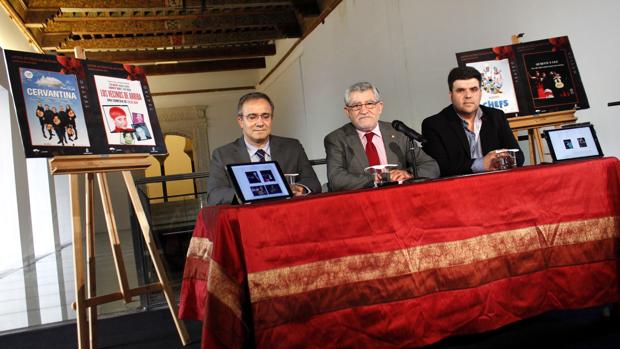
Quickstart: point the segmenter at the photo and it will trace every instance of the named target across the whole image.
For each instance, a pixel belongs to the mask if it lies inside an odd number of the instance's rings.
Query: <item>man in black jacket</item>
[[[524,163],[524,156],[509,126],[504,113],[500,110],[480,105],[481,95],[481,75],[477,70],[471,67],[459,67],[452,70],[448,76],[449,94],[452,104],[445,108],[439,113],[425,119],[422,124],[422,132],[427,141],[424,145],[424,151],[438,162],[442,176],[449,176],[496,170],[499,168],[499,158],[508,155],[504,152],[495,152],[504,149],[519,149],[516,153],[516,160],[518,167]]]

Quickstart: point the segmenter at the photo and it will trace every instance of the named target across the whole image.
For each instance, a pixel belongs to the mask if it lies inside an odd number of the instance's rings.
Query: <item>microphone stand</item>
[[[417,142],[411,138],[408,138],[408,152],[410,152],[413,163],[412,164],[414,179],[414,181],[418,179],[417,163],[416,158],[416,154]]]
[[[412,165],[413,172],[414,178],[410,181],[414,183],[424,181],[428,179],[427,177],[419,177],[418,172],[416,157],[416,150],[419,146],[417,141],[411,138],[409,138],[408,143],[408,149],[407,151],[411,153],[411,158],[413,162]]]

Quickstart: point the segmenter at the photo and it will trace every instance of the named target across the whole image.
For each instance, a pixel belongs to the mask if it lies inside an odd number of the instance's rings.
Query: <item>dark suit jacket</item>
[[[233,142],[218,148],[213,151],[212,158],[209,167],[209,176],[207,180],[207,201],[209,205],[213,205],[231,203],[235,195],[234,190],[227,176],[226,172],[225,165],[237,163],[246,163],[251,162],[243,137],[241,137]],[[314,193],[321,193],[321,185],[314,171],[302,146],[299,141],[295,139],[276,136],[272,135],[270,138],[270,149],[272,160],[277,162],[284,173],[298,173],[297,182],[306,186]]]
[[[463,123],[451,104],[439,113],[425,119],[422,124],[422,132],[427,141],[424,145],[424,150],[438,162],[442,176],[448,176],[472,173],[471,167],[474,161],[471,157],[469,143],[463,127]],[[485,156],[490,150],[505,149],[520,149],[517,141],[514,137],[504,114],[502,110],[481,106],[483,113],[480,134],[482,152]],[[524,163],[524,154],[520,150],[516,155],[518,167]]]
[[[357,189],[373,186],[374,182],[373,176],[364,172],[364,168],[369,166],[368,160],[361,141],[353,124],[349,123],[327,135],[324,140],[327,157],[327,172],[330,189],[334,191]],[[398,164],[400,169],[405,169],[413,173],[412,168],[413,161],[410,157],[408,137],[395,130],[388,122],[378,121],[385,147],[388,163]],[[439,176],[438,164],[418,147],[415,154],[418,177],[435,178]]]

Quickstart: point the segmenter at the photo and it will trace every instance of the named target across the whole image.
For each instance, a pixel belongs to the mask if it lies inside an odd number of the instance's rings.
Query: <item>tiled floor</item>
[[[72,245],[67,245],[58,252],[42,257],[33,264],[0,277],[0,332],[31,327],[68,320],[75,319],[75,312],[71,306],[75,299],[73,257]],[[106,233],[97,233],[96,241],[97,296],[119,291],[118,283],[108,238]],[[124,262],[130,287],[136,287],[138,283],[131,235],[130,231],[119,231]],[[100,316],[110,314],[134,311],[142,306],[138,296],[131,302],[126,304],[122,301],[117,301],[99,306],[98,312]]]

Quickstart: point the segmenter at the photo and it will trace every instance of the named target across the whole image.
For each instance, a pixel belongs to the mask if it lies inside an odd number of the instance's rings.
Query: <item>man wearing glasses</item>
[[[226,174],[225,165],[229,164],[268,161],[276,161],[284,173],[298,173],[297,181],[292,187],[294,196],[321,192],[321,186],[302,146],[299,140],[271,135],[271,129],[274,107],[272,102],[266,94],[258,92],[252,92],[241,97],[238,103],[237,120],[243,135],[233,142],[218,148],[213,151],[209,169],[209,177],[207,181],[207,203],[212,205],[232,203],[235,195],[231,184]]]
[[[327,157],[327,172],[330,189],[334,191],[348,190],[372,187],[375,181],[375,176],[364,171],[369,166],[378,165],[397,164],[398,168],[389,170],[389,181],[403,181],[413,178],[413,162],[407,137],[393,128],[389,122],[378,121],[382,113],[383,105],[379,92],[376,87],[367,82],[359,82],[349,87],[345,92],[345,105],[344,110],[351,122],[335,130],[325,137],[324,141]],[[438,164],[418,147],[415,151],[415,165],[419,177],[434,178],[439,176]]]

